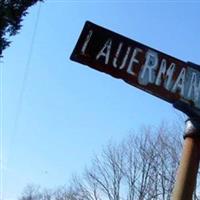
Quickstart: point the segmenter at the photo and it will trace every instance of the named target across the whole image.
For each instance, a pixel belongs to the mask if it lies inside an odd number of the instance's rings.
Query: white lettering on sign
[[[130,84],[172,103],[176,101],[181,100],[194,107],[200,109],[200,67],[194,66],[190,63],[187,63],[150,48],[149,47],[109,31],[104,36],[104,30],[91,24],[91,25],[87,27],[81,36],[70,58],[75,61],[91,66],[91,67],[109,74],[117,78],[119,78]]]
[[[171,63],[171,64],[167,70],[167,66],[166,59],[162,59],[158,73],[155,83],[158,86],[160,86],[162,82],[162,77],[164,81],[164,85],[165,89],[170,90],[170,87],[172,83],[172,78],[175,70],[175,66],[176,67],[174,63]]]
[[[122,41],[118,46],[118,48],[116,52],[115,56],[113,60],[113,66],[116,68],[123,69],[124,68],[128,58],[131,48],[132,47],[128,47],[126,51],[125,55],[120,66],[117,66],[117,64],[119,56],[120,53],[123,45]]]
[[[141,71],[139,75],[139,83],[143,85],[147,85],[149,83],[154,83],[155,79],[155,70],[157,69],[158,65],[158,56],[157,52],[156,52],[152,50],[148,50],[146,53],[145,58],[146,58],[145,60],[145,64],[142,66]]]
[[[85,40],[81,50],[81,54],[85,55],[85,52],[89,42],[92,36],[93,32],[91,29],[86,37],[86,40]]]
[[[135,48],[133,51],[129,64],[127,69],[127,73],[131,74],[132,75],[136,75],[133,71],[134,63],[137,63],[138,65],[139,61],[136,57],[138,54],[139,53],[143,52],[143,50],[139,48]]]
[[[97,60],[101,57],[105,57],[105,64],[108,64],[110,55],[111,48],[112,44],[112,40],[110,39],[108,39],[105,43],[103,47],[99,52],[96,57],[96,61]]]
[[[194,72],[192,72],[192,77],[191,79],[189,88],[187,96],[189,100],[190,98],[190,100],[194,99],[195,102],[198,102],[200,90],[200,80],[198,84],[197,82],[197,74]]]
[[[181,72],[180,72],[176,81],[172,89],[172,93],[173,92],[175,93],[177,90],[181,92],[179,93],[183,96],[184,96],[184,92],[185,86],[184,88],[185,84],[185,79],[186,69],[184,68],[182,68]]]
[[[197,77],[198,71],[188,72],[187,68],[182,68],[177,77],[175,78],[174,76],[176,68],[176,64],[172,62],[173,63],[167,63],[167,58],[162,58],[159,62],[159,54],[155,51],[151,49],[144,50],[140,48],[136,47],[126,46],[124,42],[120,42],[114,45],[114,40],[110,38],[104,42],[101,48],[96,55],[96,60],[101,60],[105,64],[111,64],[112,67],[121,70],[125,70],[127,74],[138,78],[138,83],[144,86],[149,84],[153,84],[166,90],[173,93],[179,93],[181,97],[186,100],[190,100],[199,105],[200,105],[199,99],[200,97],[200,74]],[[91,40],[93,33],[92,29],[88,33],[81,49],[81,54],[86,55],[87,53],[87,49]],[[138,72],[138,66],[141,66],[139,70]],[[187,79],[185,78],[187,74]],[[110,53],[113,52],[113,54]]]
[[[176,67],[176,66],[173,62],[168,69],[166,74],[167,78],[167,80],[168,81],[164,82],[164,87],[168,90],[170,90],[171,86],[173,83],[173,78],[172,80]]]

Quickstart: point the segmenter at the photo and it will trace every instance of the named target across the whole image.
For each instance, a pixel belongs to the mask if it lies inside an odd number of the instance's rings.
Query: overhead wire
[[[39,21],[40,17],[41,9],[41,3],[40,1],[38,6],[35,23],[33,29],[33,33],[31,39],[30,46],[27,59],[25,66],[25,69],[23,77],[21,91],[20,89],[18,104],[16,113],[15,118],[14,124],[13,133],[10,144],[11,147],[10,154],[12,153],[13,144],[15,139],[16,139],[18,131],[19,125],[19,120],[21,115],[23,104],[26,87],[28,80],[31,64],[32,57],[33,53],[35,40],[36,38]]]
[[[0,199],[3,200],[3,161],[4,163],[3,154],[3,77],[4,63],[0,61]]]

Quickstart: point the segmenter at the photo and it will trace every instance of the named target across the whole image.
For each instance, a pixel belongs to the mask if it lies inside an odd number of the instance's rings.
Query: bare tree
[[[106,197],[110,200],[119,200],[120,198],[120,193],[122,182],[123,174],[124,174],[123,170],[124,160],[124,151],[121,145],[117,146],[115,146],[111,144],[109,144],[103,151],[101,158],[100,158],[96,156],[94,160],[91,168],[86,170],[86,176],[85,176],[88,182],[92,183],[96,188],[97,191],[97,187],[101,193],[101,196],[105,196],[103,199]]]
[[[126,160],[128,164],[128,168],[127,170],[126,177],[128,181],[128,192],[130,200],[137,199],[162,199],[166,200],[171,198],[170,197],[175,179],[181,147],[180,137],[179,139],[176,135],[171,135],[166,127],[161,127],[155,131],[148,128],[143,130],[143,135],[139,137],[135,137],[127,140],[128,142],[127,149],[126,151],[128,156]]]
[[[116,200],[168,200],[170,197],[174,183],[180,155],[181,145],[181,140],[173,127],[173,134],[170,133],[169,127],[162,126],[157,129],[148,128],[144,128],[137,134],[131,135],[118,145],[110,144],[105,147],[101,156],[97,156],[93,159],[92,166],[86,169],[85,174],[82,179],[79,178],[74,185],[79,186],[73,191],[82,191],[83,197],[78,199],[97,200],[101,199]]]
[[[31,185],[27,185],[24,189],[24,190],[20,198],[18,199],[21,200],[41,200],[41,195],[39,189],[40,191],[40,187],[39,186]]]
[[[40,191],[41,200],[54,200],[53,197],[53,192],[52,191],[48,189],[44,189],[41,193]]]
[[[18,199],[21,200],[54,200],[53,193],[52,191],[48,189],[44,189],[42,190],[40,186],[38,186],[31,184],[33,185],[27,185],[24,189],[23,193],[22,193],[20,198]]]

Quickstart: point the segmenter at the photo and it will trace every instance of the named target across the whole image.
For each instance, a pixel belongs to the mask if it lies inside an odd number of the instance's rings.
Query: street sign
[[[200,70],[196,66],[180,60],[147,46],[123,36],[87,21],[70,58],[70,59],[91,67],[102,72],[104,72],[116,78],[122,79],[129,84],[134,86],[162,99],[173,104],[178,101],[184,102],[187,105],[199,112],[200,110]]]

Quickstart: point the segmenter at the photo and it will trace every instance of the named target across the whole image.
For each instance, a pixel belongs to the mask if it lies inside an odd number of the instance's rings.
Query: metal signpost
[[[122,79],[129,84],[134,86],[162,99],[172,104],[176,108],[187,114],[192,119],[187,122],[185,136],[183,152],[180,166],[178,172],[177,179],[172,196],[173,200],[188,200],[192,199],[192,195],[195,185],[197,171],[199,163],[200,145],[198,121],[200,114],[200,70],[197,65],[182,61],[152,48],[130,39],[106,29],[90,22],[86,22],[78,41],[70,58],[74,61],[81,63],[99,71],[104,72],[116,78]]]

